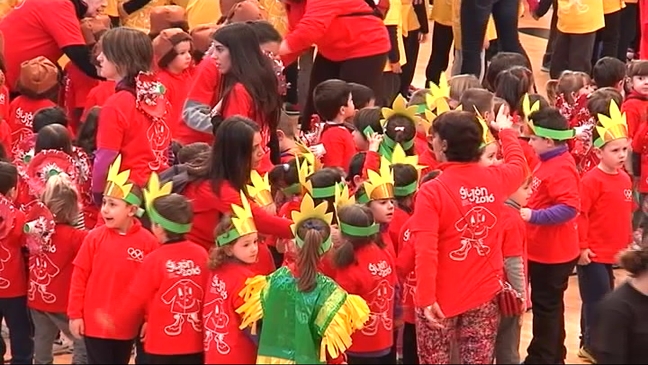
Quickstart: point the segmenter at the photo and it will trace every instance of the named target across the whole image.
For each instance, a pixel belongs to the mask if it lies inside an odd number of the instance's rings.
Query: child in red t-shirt
[[[314,106],[318,114],[325,122],[320,135],[320,141],[326,151],[322,157],[322,163],[324,167],[337,167],[347,171],[352,157],[355,153],[355,145],[351,131],[345,123],[346,120],[355,113],[355,107],[352,99],[351,88],[347,82],[340,80],[335,79],[325,81],[316,86],[313,92],[313,98]]]
[[[143,342],[148,362],[154,364],[174,363],[191,364],[199,364],[203,362],[202,308],[204,288],[208,275],[206,268],[208,255],[202,246],[187,240],[184,235],[190,230],[193,215],[189,201],[181,195],[170,194],[171,184],[160,186],[159,179],[154,172],[145,191],[147,214],[151,221],[151,230],[162,245],[145,258],[140,269],[129,287],[127,297],[129,298],[113,316],[107,316],[106,325],[111,329],[122,324],[145,321]]]
[[[628,130],[628,136],[632,141],[632,175],[636,178],[638,192],[644,195],[648,193],[648,60],[632,61],[627,68],[627,76],[629,80],[630,91],[622,105],[621,109],[626,115]]]
[[[0,295],[0,309],[9,330],[9,341],[11,348],[12,361],[28,364],[32,362],[33,354],[33,339],[30,328],[30,321],[27,304],[27,271],[22,251],[26,243],[23,229],[25,222],[25,214],[12,205],[16,195],[16,188],[18,180],[18,172],[15,166],[7,162],[0,161]]]
[[[599,125],[593,132],[595,151],[601,163],[582,177],[581,208],[578,224],[581,254],[577,266],[579,289],[582,301],[581,316],[581,337],[582,345],[578,355],[586,358],[593,359],[592,353],[591,330],[595,325],[596,317],[594,308],[605,295],[613,290],[614,285],[613,264],[617,263],[617,254],[627,248],[632,241],[631,223],[633,206],[632,183],[630,178],[623,168],[628,150],[627,130],[624,117],[619,112],[616,102],[608,99],[609,112],[598,114]]]
[[[70,339],[74,341],[73,360],[75,364],[87,363],[87,358],[84,340],[72,336],[69,327],[69,319],[66,313],[74,260],[88,232],[74,228],[78,218],[80,204],[78,193],[72,182],[66,174],[58,174],[48,178],[41,200],[51,213],[55,224],[53,233],[49,239],[40,240],[40,247],[34,247],[30,250],[28,303],[34,328],[34,362],[39,363],[52,363],[53,359],[52,347],[57,333],[61,331]]]
[[[210,252],[209,265],[210,272],[204,297],[202,309],[204,332],[205,363],[210,364],[226,363],[237,364],[251,364],[256,362],[257,347],[249,332],[238,329],[241,323],[241,317],[235,310],[244,304],[244,299],[238,295],[244,289],[247,280],[255,275],[254,266],[258,259],[259,250],[257,229],[254,224],[246,224],[246,220],[252,216],[246,196],[241,194],[242,206],[233,206],[232,210],[237,213],[232,216],[227,215],[223,216],[216,230],[216,247]]]
[[[70,319],[70,330],[74,337],[84,339],[88,356],[88,363],[128,364],[131,354],[134,339],[137,335],[141,323],[136,320],[129,322],[121,322],[114,331],[106,328],[98,314],[114,316],[123,305],[123,301],[127,298],[128,288],[124,283],[129,283],[138,272],[145,257],[159,246],[157,239],[145,229],[136,217],[143,213],[141,208],[142,196],[140,189],[129,181],[129,171],[120,171],[121,156],[117,156],[116,160],[110,167],[101,209],[101,214],[104,224],[91,231],[84,241],[74,262],[67,313]]]

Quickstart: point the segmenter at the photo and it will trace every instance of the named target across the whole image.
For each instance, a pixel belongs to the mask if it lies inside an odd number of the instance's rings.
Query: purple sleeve
[[[557,204],[545,209],[532,210],[531,218],[529,222],[533,224],[540,225],[555,225],[564,223],[576,217],[577,212],[575,208],[569,206],[564,204]]]
[[[93,168],[92,184],[92,188],[93,198],[97,195],[102,195],[104,189],[108,171],[110,165],[115,159],[120,152],[112,150],[104,149],[98,149],[95,153]]]

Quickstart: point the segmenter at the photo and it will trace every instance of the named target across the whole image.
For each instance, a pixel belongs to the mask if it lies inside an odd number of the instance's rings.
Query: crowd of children
[[[133,26],[113,27],[105,15],[80,22],[101,80],[93,80],[68,63],[63,70],[42,56],[21,64],[16,96],[10,100],[6,85],[0,91],[0,313],[8,328],[11,364],[53,363],[52,347],[60,333],[72,340],[74,364],[128,364],[136,347],[136,363],[167,364],[234,363],[288,364],[293,363],[406,364],[427,363],[565,363],[565,290],[575,269],[582,301],[580,357],[592,363],[639,363],[648,357],[645,335],[619,342],[608,316],[617,315],[622,332],[635,333],[648,322],[645,314],[647,251],[643,232],[648,206],[648,61],[624,62],[605,56],[589,72],[565,71],[547,84],[547,99],[537,93],[527,57],[506,51],[493,56],[481,82],[475,75],[445,76],[440,58],[438,81],[425,89],[409,90],[412,74],[397,51],[389,57],[386,73],[403,74],[391,97],[382,101],[366,86],[331,78],[314,86],[312,98],[317,117],[309,133],[301,133],[297,117],[281,108],[287,85],[279,55],[282,35],[256,0],[232,3],[219,23],[190,27],[181,6],[150,7],[149,35]],[[408,14],[417,19],[399,39],[409,45],[402,55],[417,57],[413,49],[426,33],[425,7],[418,1]],[[525,358],[520,358],[521,317],[529,308],[533,313],[533,336]],[[614,288],[613,266],[619,264],[635,276],[619,293],[605,298]],[[8,353],[2,340],[0,354]],[[387,28],[395,18],[386,16]]]

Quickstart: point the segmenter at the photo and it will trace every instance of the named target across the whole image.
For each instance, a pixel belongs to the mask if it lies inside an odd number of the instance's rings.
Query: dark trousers
[[[376,100],[383,100],[382,91],[383,83],[382,76],[387,58],[386,54],[355,58],[342,61],[333,61],[326,58],[320,54],[316,55],[312,68],[309,85],[308,99],[301,113],[301,129],[308,132],[311,128],[310,123],[311,116],[315,113],[313,102],[313,90],[321,82],[331,79],[339,79],[364,85],[372,89],[374,92]]]
[[[551,18],[550,23],[550,31],[545,52],[543,57],[542,64],[547,66],[551,62],[557,30],[557,19],[558,21],[557,12],[557,0],[554,0],[552,4],[552,9],[553,9]]]
[[[198,352],[200,353],[177,355],[164,355],[148,354],[149,364],[170,364],[179,365],[204,364],[204,352]]]
[[[406,64],[402,66],[402,72],[400,75],[400,94],[406,97],[409,93],[409,87],[412,83],[416,68],[420,45],[419,40],[419,29],[415,30],[409,31],[407,37],[403,37],[404,48],[407,62]]]
[[[467,74],[480,75],[482,66],[481,57],[489,16],[492,14],[498,36],[498,46],[500,52],[512,52],[524,54],[519,38],[518,29],[518,20],[519,0],[462,0],[460,10],[462,42],[462,63],[461,74]]]
[[[417,345],[416,329],[414,323],[404,323],[403,335],[402,346],[403,364],[419,364]]]
[[[637,35],[638,23],[638,3],[626,3],[626,7],[621,10],[620,30],[618,52],[617,57],[624,62],[627,60],[627,52],[628,48],[634,47],[634,41]]]
[[[591,61],[591,56],[593,52],[596,36],[596,32],[592,32],[583,34],[566,34],[557,29],[557,35],[554,44],[553,54],[551,59],[550,76],[553,79],[558,79],[563,71],[567,70],[584,72],[590,75],[592,66]]]
[[[596,319],[595,312],[596,304],[607,294],[613,290],[614,286],[614,278],[612,264],[595,263],[593,262],[587,265],[577,265],[577,270],[580,296],[582,301],[581,308],[581,345],[587,349],[591,349],[590,344],[590,329],[594,328]]]
[[[149,355],[144,351],[143,344],[140,337],[138,335],[134,341],[135,349],[135,364],[141,365],[145,364],[149,364]],[[141,327],[140,330],[141,332]]]
[[[375,357],[363,357],[351,355],[347,354],[347,363],[350,365],[391,365],[396,364],[396,353],[392,350],[387,355]]]
[[[431,42],[431,53],[426,68],[426,87],[432,82],[438,85],[441,73],[445,71],[449,64],[449,57],[453,42],[453,34],[452,27],[441,24],[434,21]]]
[[[133,347],[133,340],[122,340],[98,338],[85,336],[84,339],[86,346],[88,360],[88,364],[127,364],[129,363]]]
[[[11,364],[32,364],[33,353],[34,349],[33,335],[33,331],[28,309],[26,296],[10,298],[0,298],[0,322],[4,319],[7,325],[9,332],[9,340],[11,352]],[[4,340],[0,340],[0,363],[4,364],[4,356],[6,353],[6,345]]]
[[[558,264],[546,264],[529,261],[529,276],[531,284],[531,295],[533,319],[533,337],[527,350],[528,354],[524,362],[528,364],[563,364],[566,356],[566,349],[564,343],[565,338],[564,301],[564,294],[568,286],[569,277],[576,265],[577,259],[569,262]]]
[[[618,53],[620,39],[621,17],[621,10],[610,14],[605,14],[605,26],[596,32],[595,46],[593,51],[592,66],[601,58],[606,57],[617,57],[619,52]],[[621,60],[624,62],[626,61],[625,55]]]
[[[298,72],[299,74],[298,62],[293,62],[293,63],[285,67],[283,72],[288,85],[286,93],[284,97],[284,101],[288,103],[294,104],[298,104]]]

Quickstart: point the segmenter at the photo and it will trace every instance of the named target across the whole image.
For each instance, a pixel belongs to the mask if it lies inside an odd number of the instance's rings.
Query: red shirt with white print
[[[12,228],[7,237],[0,241],[0,298],[12,298],[26,295],[27,291],[27,274],[26,265],[22,250],[26,243],[23,231],[23,227],[25,223],[25,214],[16,208],[14,208],[15,216]]]
[[[404,322],[409,323],[415,323],[415,302],[414,302],[416,290],[415,257],[415,244],[413,236],[410,230],[410,218],[402,226],[400,238],[400,248],[399,255],[397,259],[397,271],[399,279],[402,284],[402,290],[403,318]]]
[[[23,139],[27,138],[33,134],[33,122],[34,114],[41,109],[57,106],[50,99],[38,99],[40,100],[31,99],[21,95],[15,98],[10,104],[8,117],[6,119],[12,132],[12,152],[15,156],[19,144]]]
[[[170,108],[166,119],[168,125],[171,130],[172,138],[184,145],[194,142],[193,140],[184,137],[191,135],[191,131],[180,131],[189,128],[183,121],[182,116],[182,112],[194,74],[195,67],[191,66],[180,73],[173,73],[166,69],[159,70],[157,74],[160,81],[166,88],[165,95],[169,102]]]

